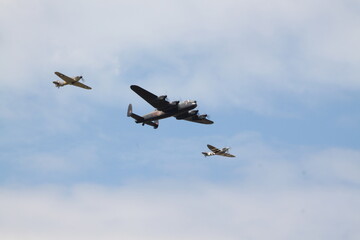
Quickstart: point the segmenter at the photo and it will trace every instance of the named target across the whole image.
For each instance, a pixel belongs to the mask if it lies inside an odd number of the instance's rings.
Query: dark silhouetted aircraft
[[[182,102],[178,101],[169,102],[166,95],[157,96],[150,92],[140,87],[135,85],[131,85],[131,89],[151,105],[157,110],[143,116],[136,115],[132,111],[132,106],[130,103],[127,112],[127,116],[134,118],[136,123],[142,123],[142,126],[146,124],[154,127],[155,129],[158,128],[159,124],[158,120],[174,116],[178,120],[185,120],[205,124],[213,124],[213,121],[207,119],[207,114],[198,115],[198,110],[193,110],[198,106],[196,101],[187,100]]]

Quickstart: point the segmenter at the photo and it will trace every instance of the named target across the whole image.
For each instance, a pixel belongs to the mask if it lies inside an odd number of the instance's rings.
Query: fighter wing
[[[209,144],[207,146],[210,150],[216,154],[219,154],[217,153],[221,152],[221,150]]]
[[[151,105],[155,108],[159,110],[163,110],[171,107],[171,105],[166,99],[165,101],[166,96],[159,97],[148,91],[136,85],[131,85],[130,88],[141,97]]]
[[[88,90],[92,89],[92,88],[88,86],[77,81],[78,82],[73,82],[72,85],[86,89],[90,89]]]
[[[59,72],[55,72],[56,75],[66,82],[66,83],[71,84],[74,82],[75,82],[75,80]]]
[[[226,153],[217,153],[217,155],[219,155],[227,157],[236,157],[234,155]]]

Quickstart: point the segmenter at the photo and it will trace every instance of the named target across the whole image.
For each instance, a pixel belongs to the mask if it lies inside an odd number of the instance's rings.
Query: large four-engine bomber
[[[213,124],[213,121],[207,119],[207,114],[198,115],[198,110],[194,110],[197,106],[197,101],[187,100],[182,102],[178,101],[169,102],[166,95],[157,96],[150,92],[136,85],[132,85],[130,88],[141,97],[157,110],[143,116],[138,115],[133,113],[131,103],[128,108],[127,116],[135,119],[137,123],[142,123],[142,126],[146,124],[154,127],[155,129],[158,128],[159,124],[158,120],[170,117],[174,117],[178,120],[185,120],[205,124]]]

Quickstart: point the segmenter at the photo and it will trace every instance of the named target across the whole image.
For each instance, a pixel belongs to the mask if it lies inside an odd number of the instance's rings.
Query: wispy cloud
[[[339,187],[332,187],[325,189],[314,188],[310,189],[298,188],[291,191],[271,190],[255,187],[251,189],[245,189],[240,186],[227,186],[192,183],[191,185],[178,182],[126,186],[115,188],[106,188],[94,185],[81,185],[66,189],[51,186],[26,190],[2,188],[0,198],[2,203],[0,207],[1,237],[15,239],[33,238],[42,239],[54,238],[81,239],[96,239],[101,236],[110,239],[126,238],[131,239],[217,239],[221,238],[232,239],[246,238],[251,239],[316,239],[320,238],[333,239],[343,238],[356,240],[360,235],[358,226],[360,209],[357,207],[360,196],[358,190]]]
[[[336,1],[329,4],[323,0],[286,3],[274,0],[271,5],[264,1],[249,2],[239,1],[205,2],[201,0],[195,1],[169,2],[160,0],[150,3],[143,1],[109,1],[100,6],[95,2],[86,2],[81,1],[57,3],[16,1],[6,2],[2,10],[2,66],[6,66],[2,72],[2,87],[26,91],[30,88],[38,88],[53,77],[52,72],[58,70],[71,74],[81,73],[89,78],[94,89],[93,100],[111,103],[107,99],[125,101],[120,96],[127,93],[121,90],[130,84],[129,78],[148,86],[153,86],[154,91],[184,92],[217,106],[220,98],[233,105],[260,113],[278,112],[277,99],[290,98],[305,104],[322,103],[337,97],[344,91],[359,90],[358,67],[359,59],[355,49],[360,36],[356,3]],[[170,70],[153,67],[157,62],[161,65],[167,64]]]
[[[360,152],[349,149],[339,149],[335,148],[319,152],[310,157],[310,158],[306,163],[307,170],[313,177],[321,179],[325,182],[332,181],[342,182],[344,183],[353,184],[360,187],[360,178],[359,174],[360,170]],[[326,165],[326,167],[323,171],[319,170]]]

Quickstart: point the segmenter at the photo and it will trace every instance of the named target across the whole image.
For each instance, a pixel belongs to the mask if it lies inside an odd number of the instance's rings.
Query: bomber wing
[[[198,123],[205,124],[213,124],[214,122],[208,119],[205,118],[201,119],[203,118],[199,118],[199,116],[192,116],[191,118],[183,119],[185,120]]]
[[[92,88],[82,83],[78,82],[73,82],[72,85],[86,89],[90,89],[88,90],[92,89]]]
[[[56,72],[54,73],[68,84],[73,84],[75,82],[74,79],[71,78],[59,72]]]
[[[166,96],[163,97],[165,98],[160,98],[154,94],[136,85],[131,85],[130,88],[141,97],[151,105],[158,110],[162,111],[163,110],[171,107],[171,104],[166,100],[165,99]]]
[[[205,115],[199,115],[197,114],[198,110],[194,110],[189,112],[188,112],[180,114],[181,115],[176,116],[176,119],[181,120],[185,120],[198,123],[205,124],[213,124],[214,122],[206,118],[207,117],[206,113]]]

